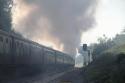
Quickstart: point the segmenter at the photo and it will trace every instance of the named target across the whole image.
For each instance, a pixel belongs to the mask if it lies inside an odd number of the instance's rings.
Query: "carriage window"
[[[19,46],[19,42],[17,42],[17,46]]]
[[[8,38],[6,38],[6,43],[8,43]]]
[[[3,37],[0,36],[0,41],[3,42]]]
[[[21,43],[21,48],[23,48],[23,43]]]

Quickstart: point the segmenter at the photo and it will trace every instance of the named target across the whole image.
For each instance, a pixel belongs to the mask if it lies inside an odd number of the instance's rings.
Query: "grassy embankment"
[[[125,83],[125,45],[120,45],[122,46],[114,46],[114,47],[107,50],[99,56],[102,56],[96,59],[90,64],[86,67],[84,69],[83,76],[84,74],[84,79],[85,83]]]

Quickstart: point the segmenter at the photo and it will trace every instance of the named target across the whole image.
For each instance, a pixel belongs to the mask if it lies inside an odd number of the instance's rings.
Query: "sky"
[[[46,46],[48,46],[61,51],[71,54],[76,54],[76,48],[79,48],[80,43],[85,43],[89,44],[97,42],[97,39],[100,37],[104,34],[108,37],[113,37],[118,33],[120,33],[125,25],[125,0],[50,0],[14,0],[15,4],[13,10],[13,29],[17,32],[21,34],[25,37],[29,39],[37,42]]]
[[[100,0],[99,4],[98,4],[95,16],[96,22],[96,26],[93,26],[95,27],[91,29],[86,32],[83,33],[81,39],[81,44],[84,43],[86,43],[90,45],[92,43],[96,43],[98,38],[103,36],[104,33],[108,38],[112,38],[116,36],[115,35],[122,32],[123,28],[125,28],[125,0]],[[81,58],[83,57],[81,56],[78,54],[77,53],[76,60],[76,67],[82,67],[82,64],[83,62]]]
[[[116,37],[115,36],[116,34],[121,32],[123,29],[124,27],[125,29],[125,0],[100,0],[100,1],[97,8],[95,16],[96,22],[96,26],[90,30],[82,34],[81,41],[81,43],[87,43],[89,44],[97,42],[97,40],[98,38],[103,36],[104,33],[108,38]]]

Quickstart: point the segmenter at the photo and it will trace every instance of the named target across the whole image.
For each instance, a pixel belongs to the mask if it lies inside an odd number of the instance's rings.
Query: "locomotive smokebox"
[[[87,51],[87,44],[83,44],[83,51]]]

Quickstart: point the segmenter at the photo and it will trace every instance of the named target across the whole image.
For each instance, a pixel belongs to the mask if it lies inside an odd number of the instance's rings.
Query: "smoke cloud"
[[[81,40],[81,36],[82,32],[84,32],[92,28],[95,24],[94,14],[96,9],[97,1],[98,0],[15,0],[16,4],[17,12],[16,10],[13,16],[14,18],[14,26],[15,30],[19,32],[28,38],[36,41],[52,45],[52,47],[55,47],[61,50],[70,54],[75,54],[76,50],[76,49],[79,45]]]

